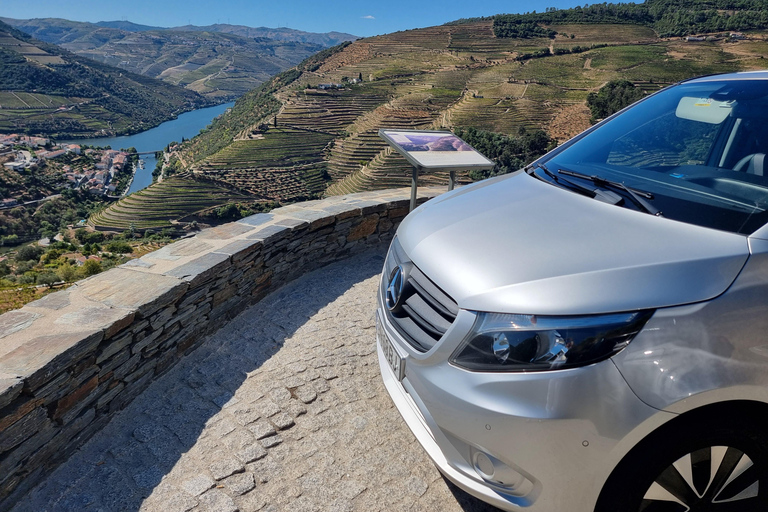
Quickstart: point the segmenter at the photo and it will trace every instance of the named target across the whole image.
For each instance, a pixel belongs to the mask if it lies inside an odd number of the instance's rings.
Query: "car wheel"
[[[595,511],[599,512],[768,512],[768,443],[755,426],[741,426],[710,424],[699,424],[685,429],[667,430],[636,447],[617,469],[606,484]]]

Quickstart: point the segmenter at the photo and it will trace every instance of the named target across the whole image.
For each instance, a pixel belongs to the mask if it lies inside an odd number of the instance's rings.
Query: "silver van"
[[[377,317],[378,356],[384,383],[401,415],[441,472],[465,491],[504,510],[549,512],[768,511],[768,106],[768,71],[702,77],[671,86],[608,118],[517,173],[466,186],[425,203],[404,220],[389,251],[381,279]]]

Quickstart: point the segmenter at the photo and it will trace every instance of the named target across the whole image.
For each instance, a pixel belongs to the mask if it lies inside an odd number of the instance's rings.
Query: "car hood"
[[[517,173],[466,187],[430,200],[408,216],[398,230],[399,242],[412,261],[463,308],[472,310],[547,315],[591,314],[670,306],[708,300],[724,292],[734,280],[750,254],[746,237],[671,220],[608,204],[561,189],[522,173]]]

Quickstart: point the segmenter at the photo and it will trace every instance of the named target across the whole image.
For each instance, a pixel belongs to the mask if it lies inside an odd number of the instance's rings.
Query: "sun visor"
[[[721,124],[731,113],[736,104],[736,101],[719,101],[708,98],[682,97],[678,105],[676,111],[676,116],[679,118],[701,122],[709,124]]]

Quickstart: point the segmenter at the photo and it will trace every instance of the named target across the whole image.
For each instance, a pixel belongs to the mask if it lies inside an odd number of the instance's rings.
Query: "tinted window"
[[[621,182],[628,186],[651,192],[654,196],[651,202],[665,217],[717,229],[746,234],[750,233],[768,222],[768,81],[747,79],[683,84],[665,90],[642,101],[574,143],[567,145],[544,163],[552,170],[566,169]],[[622,206],[636,208],[630,201],[623,201]]]

